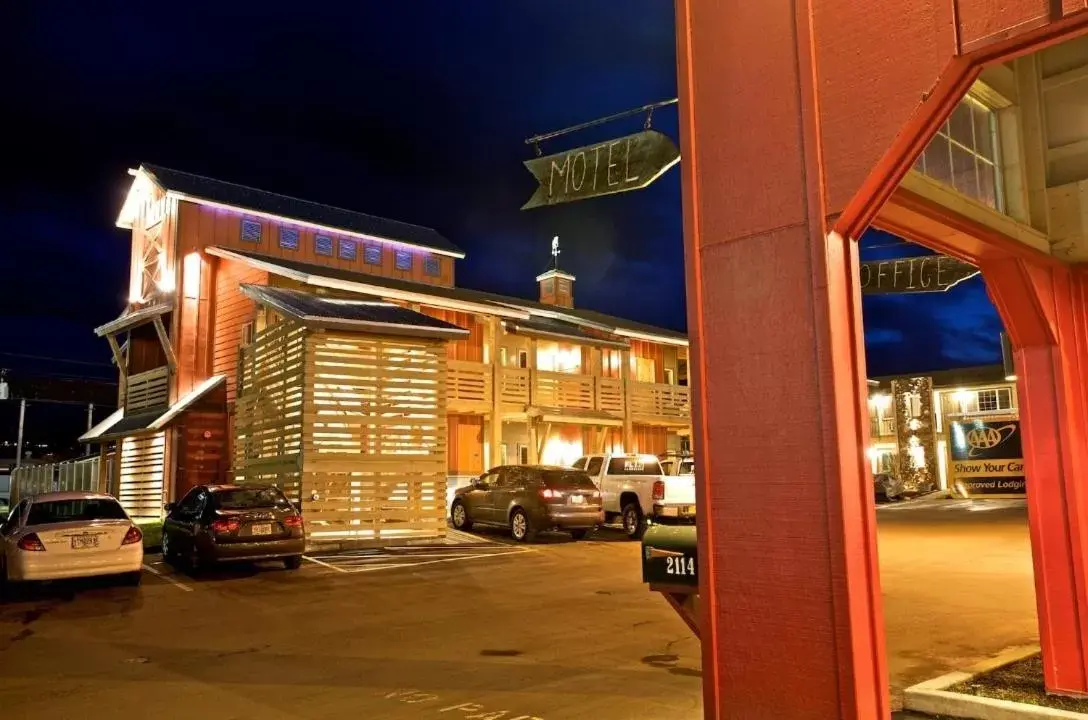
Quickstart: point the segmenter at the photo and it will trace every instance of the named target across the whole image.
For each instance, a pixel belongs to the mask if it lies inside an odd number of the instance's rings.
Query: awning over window
[[[515,334],[558,340],[567,340],[582,344],[586,344],[618,349],[626,349],[630,347],[629,343],[623,340],[603,338],[578,325],[561,320],[535,316],[529,320],[510,320],[504,321],[507,330]]]
[[[594,410],[530,406],[525,413],[527,418],[537,417],[544,423],[557,423],[578,424],[598,426],[623,426],[623,419],[605,412]]]
[[[460,327],[378,298],[364,295],[345,299],[330,297],[288,289],[254,285],[240,285],[242,292],[259,304],[290,318],[311,326],[398,335],[452,339],[469,335],[469,331]]]
[[[162,430],[194,404],[225,382],[227,376],[217,375],[209,378],[165,410],[160,409],[135,413],[126,416],[121,408],[79,438],[79,443],[98,443]]]
[[[127,311],[114,320],[95,329],[96,336],[103,337],[123,332],[152,321],[156,318],[170,312],[173,308],[172,302],[161,302],[136,310]]]

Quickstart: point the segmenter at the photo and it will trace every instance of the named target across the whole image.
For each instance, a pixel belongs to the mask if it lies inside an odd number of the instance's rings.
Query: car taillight
[[[292,515],[284,518],[282,522],[285,527],[294,528],[303,526],[303,520],[301,516],[296,515]]]
[[[35,533],[29,533],[21,538],[17,543],[17,547],[22,550],[35,552],[40,551],[45,551],[46,549],[44,545]]]
[[[547,499],[561,499],[564,497],[563,492],[549,488],[544,488],[540,490],[540,497]]]
[[[127,545],[137,543],[141,543],[143,539],[143,535],[137,526],[131,526],[124,537],[121,545]]]
[[[211,523],[210,527],[213,532],[217,534],[223,534],[235,532],[240,528],[240,523],[236,520],[230,520],[220,519]]]
[[[652,491],[652,496],[653,500],[658,501],[664,500],[665,494],[665,485],[664,481],[659,480],[654,483]]]

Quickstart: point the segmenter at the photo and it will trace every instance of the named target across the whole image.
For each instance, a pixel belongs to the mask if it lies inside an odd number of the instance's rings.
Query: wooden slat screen
[[[375,539],[405,537],[439,537],[445,533],[445,494],[447,469],[446,350],[442,341],[381,337],[354,333],[314,332],[307,336],[302,488],[305,516],[311,537]]]
[[[279,322],[258,333],[251,345],[243,349],[239,387],[234,423],[233,467],[236,482],[245,484],[278,485],[291,499],[300,499],[301,454],[303,433],[302,410],[305,377],[304,350],[306,332],[300,325],[292,322]]]
[[[163,511],[163,486],[165,437],[163,432],[148,436],[125,438],[122,442],[120,457],[120,479],[118,491],[118,499],[130,516],[141,518],[161,518]]]

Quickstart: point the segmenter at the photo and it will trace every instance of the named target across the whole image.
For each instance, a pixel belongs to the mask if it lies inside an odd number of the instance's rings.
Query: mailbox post
[[[642,539],[642,568],[643,582],[648,584],[651,591],[659,592],[681,617],[696,636],[700,635],[698,616],[698,566],[696,526],[685,526],[650,525]]]

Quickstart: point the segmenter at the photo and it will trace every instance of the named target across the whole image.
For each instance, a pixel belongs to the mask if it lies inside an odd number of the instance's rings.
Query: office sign
[[[953,481],[970,495],[1023,494],[1026,490],[1026,482],[1020,421],[1016,420],[964,420],[951,422],[949,426],[950,437],[949,442]]]
[[[937,255],[900,259],[862,262],[860,268],[860,281],[863,294],[918,293],[943,292],[980,273],[979,268],[949,256]]]
[[[576,148],[565,152],[527,160],[524,164],[540,185],[531,198],[522,206],[523,210],[642,189],[649,185],[680,160],[680,151],[670,138],[656,130],[645,130],[638,133],[595,145]]]

